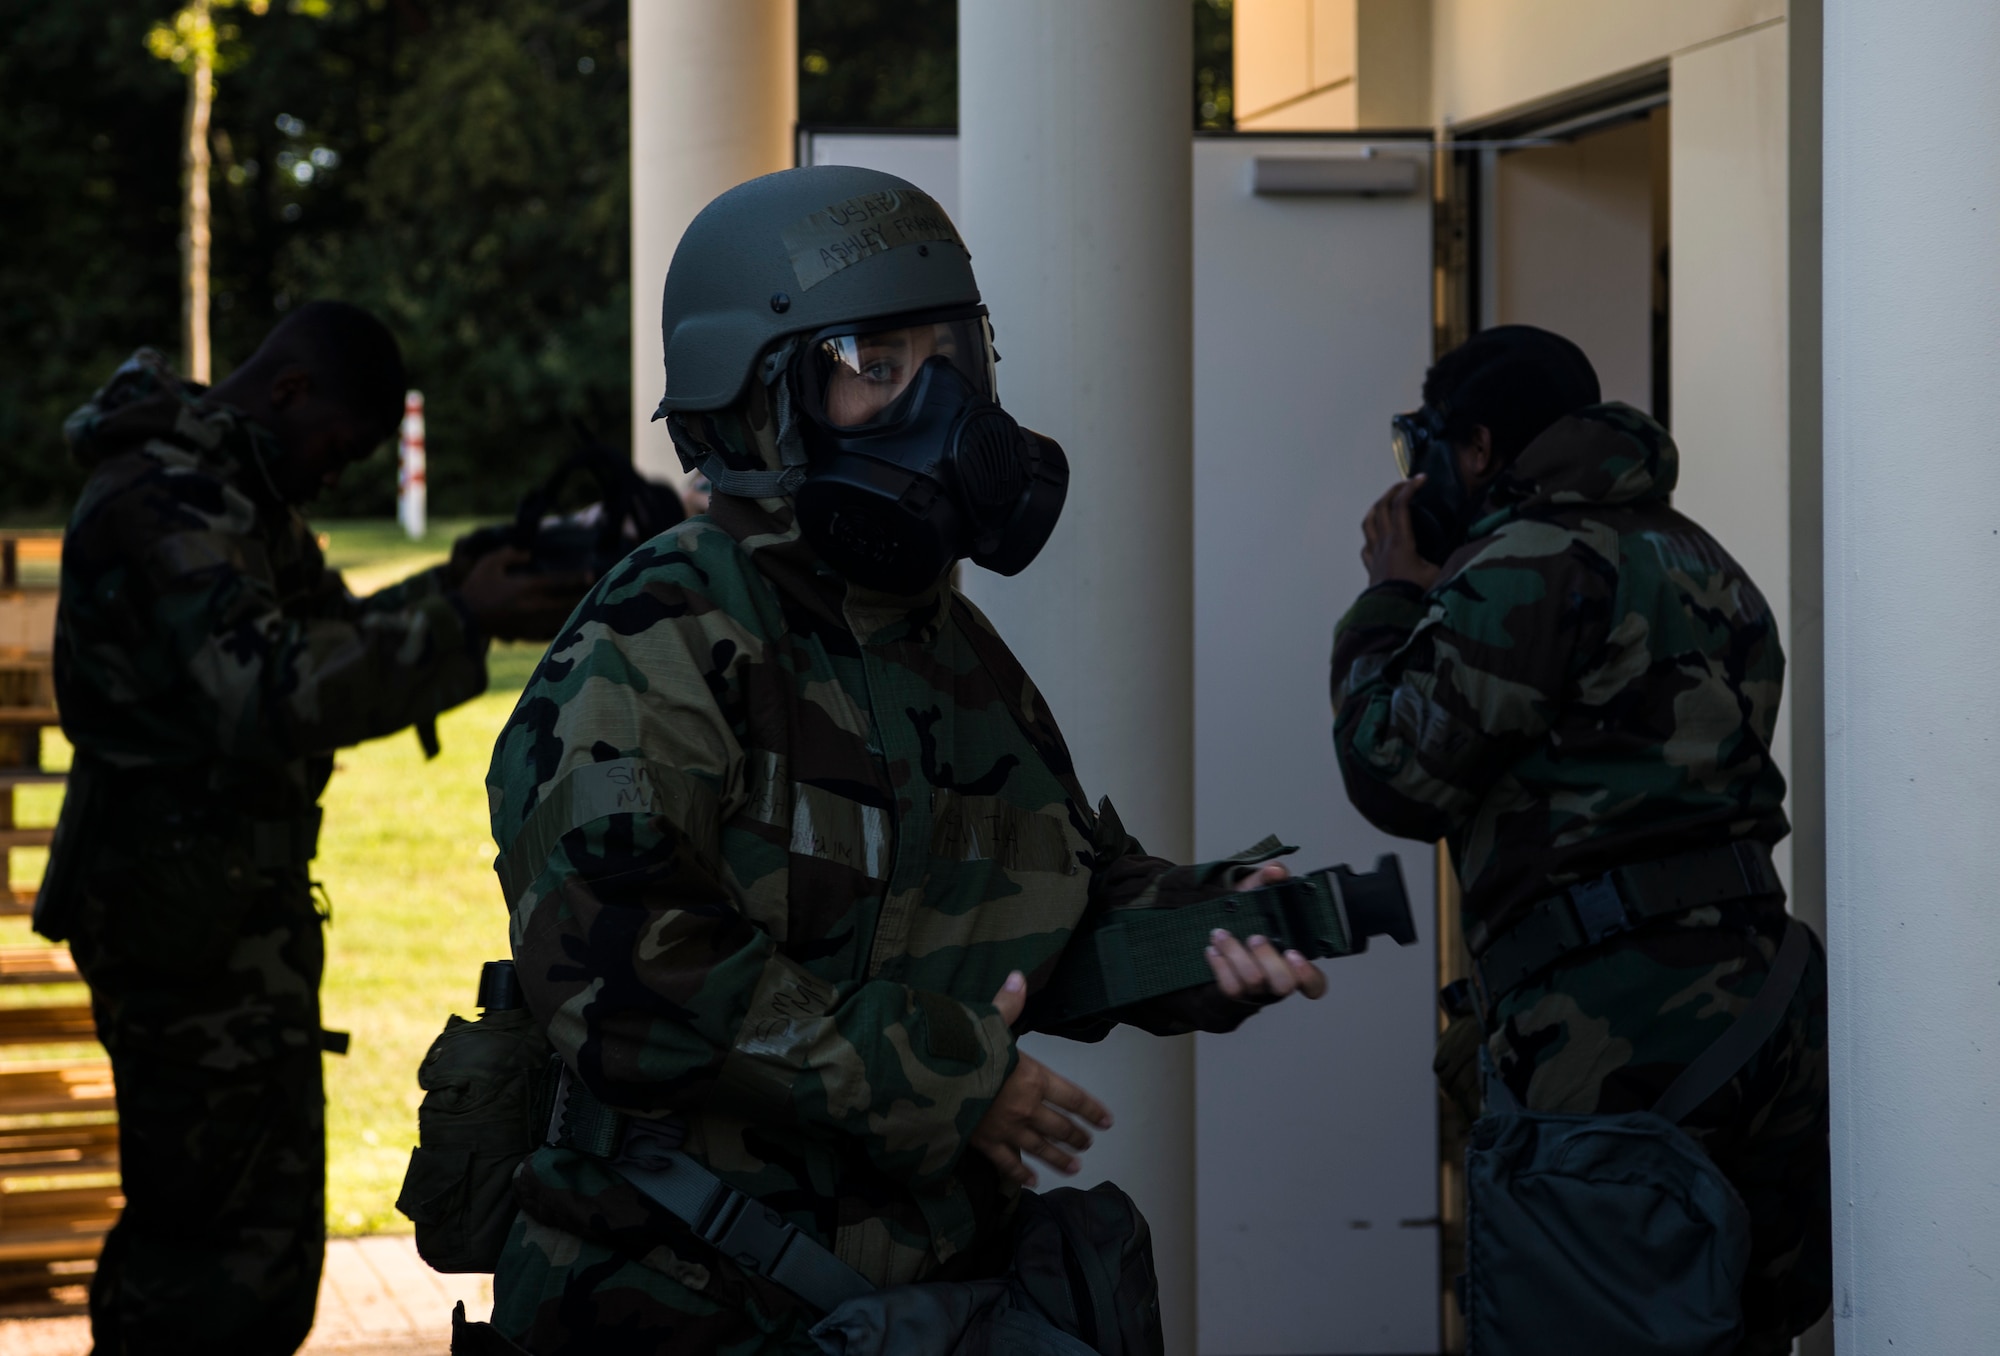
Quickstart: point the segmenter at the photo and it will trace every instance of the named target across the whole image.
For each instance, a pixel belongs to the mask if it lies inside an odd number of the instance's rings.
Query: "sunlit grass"
[[[540,652],[540,646],[504,646],[494,650],[487,693],[439,719],[441,755],[428,763],[411,731],[343,751],[324,801],[325,819],[316,871],[333,900],[323,999],[325,1025],[353,1033],[351,1053],[327,1059],[329,1228],[338,1235],[403,1230],[410,1226],[393,1208],[417,1130],[416,1065],[451,1011],[471,1016],[480,964],[508,954],[505,909],[493,872],[483,781],[493,744]],[[442,559],[462,524],[435,524],[423,542],[410,542],[392,522],[326,523],[329,559],[360,594]]]

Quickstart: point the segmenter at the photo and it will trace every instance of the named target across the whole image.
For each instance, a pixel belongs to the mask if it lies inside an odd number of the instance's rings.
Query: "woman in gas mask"
[[[956,560],[1014,574],[1032,561],[1053,530],[1069,480],[1062,449],[1019,426],[998,404],[991,333],[959,234],[937,204],[905,181],[861,168],[816,167],[767,176],[729,191],[702,212],[679,244],[664,290],[665,418],[684,463],[714,485],[709,512],[645,544],[600,582],[539,669],[496,748],[488,785],[521,985],[563,1063],[551,1144],[530,1156],[515,1179],[522,1213],[497,1269],[494,1327],[531,1352],[600,1351],[613,1331],[644,1351],[811,1352],[813,1322],[874,1288],[935,1280],[939,1342],[979,1313],[1093,1332],[1098,1350],[1146,1350],[1159,1336],[1144,1223],[1123,1196],[1099,1189],[1059,1207],[1021,1203],[1036,1160],[1064,1174],[1110,1115],[1094,1098],[1015,1048],[1065,950],[1093,910],[1210,897],[1283,879],[1284,869],[1255,858],[1197,869],[1150,858],[1078,785],[1052,716],[999,637],[947,581]],[[1261,1003],[1326,986],[1304,957],[1202,935],[1208,982],[1061,1032],[1093,1040],[1120,1019],[1160,1033],[1231,1029]],[[1097,1299],[1069,1290],[1055,1214],[1078,1211],[1105,1249],[1071,1260],[1107,1285]],[[1039,1246],[1044,1267],[1030,1284],[1016,1260]]]

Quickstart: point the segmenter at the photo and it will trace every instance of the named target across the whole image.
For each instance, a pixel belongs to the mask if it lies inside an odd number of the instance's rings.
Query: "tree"
[[[212,101],[211,274],[213,377],[224,377],[289,308],[313,296],[341,297],[379,310],[396,330],[431,412],[433,510],[441,515],[503,511],[570,446],[573,416],[616,436],[629,408],[626,5],[610,0],[289,0],[260,14],[238,7],[236,33],[216,35],[222,79]],[[0,516],[44,522],[63,517],[82,479],[61,446],[60,423],[140,343],[172,350],[185,274],[175,242],[184,210],[188,79],[148,53],[147,34],[185,8],[187,0],[0,0],[0,273]],[[386,447],[352,473],[322,511],[387,513],[394,502],[394,452]]]
[[[268,0],[191,0],[170,19],[153,26],[146,38],[151,54],[174,65],[189,80],[182,146],[184,182],[181,248],[183,267],[183,370],[191,379],[206,384],[211,380],[211,360],[209,298],[211,230],[210,209],[211,150],[209,140],[215,77],[229,60],[223,48],[239,35],[234,26],[216,23],[215,11],[242,4],[259,16],[268,10]]]

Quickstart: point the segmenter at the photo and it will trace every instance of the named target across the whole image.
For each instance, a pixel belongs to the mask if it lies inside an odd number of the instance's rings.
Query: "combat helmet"
[[[826,562],[854,582],[891,592],[918,592],[960,557],[1009,575],[1026,566],[1049,538],[1067,490],[1068,460],[1052,441],[1024,430],[998,403],[991,330],[960,234],[935,199],[896,175],[857,167],[817,166],[769,174],[726,191],[695,217],[675,250],[663,291],[662,326],[666,387],[655,418],[665,417],[685,469],[703,471],[717,491],[742,498],[792,497],[801,530]],[[736,466],[687,427],[693,418],[743,403],[754,381],[763,387],[775,414],[778,466]]]

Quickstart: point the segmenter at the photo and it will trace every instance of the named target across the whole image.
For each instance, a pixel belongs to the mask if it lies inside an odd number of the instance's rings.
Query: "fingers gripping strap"
[[[1280,949],[1296,949],[1312,960],[1340,956],[1365,948],[1366,939],[1354,942],[1333,871],[1319,871],[1254,890],[1228,894],[1182,908],[1139,908],[1112,910],[1070,943],[1043,999],[1052,1010],[1052,1020],[1062,1024],[1125,1008],[1147,999],[1210,983],[1214,977],[1204,957],[1213,931],[1220,928],[1241,939],[1262,934]]]

